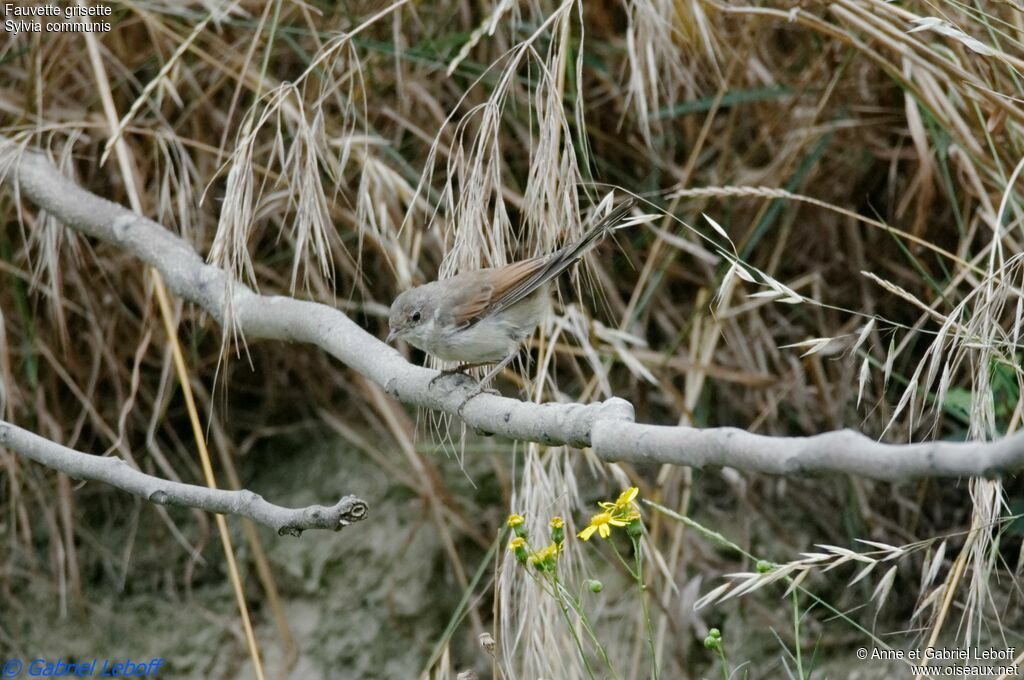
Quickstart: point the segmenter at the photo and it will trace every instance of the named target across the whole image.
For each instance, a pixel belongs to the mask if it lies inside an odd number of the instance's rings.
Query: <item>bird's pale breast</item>
[[[435,317],[423,324],[406,338],[409,342],[420,349],[443,360],[470,363],[497,362],[509,355],[531,334],[538,324],[548,299],[543,290],[538,293],[509,308],[491,316],[486,316],[470,326],[460,329],[443,319]]]

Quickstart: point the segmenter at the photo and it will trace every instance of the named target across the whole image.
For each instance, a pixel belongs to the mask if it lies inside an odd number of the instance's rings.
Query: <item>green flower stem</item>
[[[574,625],[568,613],[568,609],[559,592],[559,585],[556,572],[550,575],[552,589],[549,589],[547,579],[539,576],[524,562],[521,566],[525,569],[532,580],[539,585],[542,590],[557,602],[582,660],[588,675],[593,680],[597,680],[587,658],[586,651],[577,633]],[[536,552],[530,544],[527,533],[525,530],[513,532],[523,539],[527,549],[531,554]],[[605,651],[594,638],[603,657],[607,664],[607,656]],[[589,625],[585,623],[585,627],[590,631]]]
[[[555,585],[561,592],[570,605],[576,613],[580,621],[597,649],[600,656],[614,678],[618,680],[619,677],[612,664],[605,648],[599,640],[582,607],[582,598],[575,598],[556,577],[555,579]]]
[[[646,589],[642,575],[642,553],[639,543],[639,538],[630,536],[634,548],[635,562],[636,569],[630,566],[616,546],[613,541],[609,541],[617,558],[633,579],[637,583],[645,626],[647,640],[651,657],[651,673],[654,680],[658,679],[658,669],[653,629],[647,604]]]
[[[616,556],[626,570],[634,581],[638,579],[638,575],[633,568],[625,559],[612,541],[609,541]]]
[[[646,633],[651,656],[651,675],[654,680],[658,680],[658,665],[656,653],[654,634],[647,601],[647,593],[643,578],[643,553],[641,547],[639,538],[631,535],[636,563],[636,570],[635,575],[640,597],[643,615],[645,621]]]
[[[717,652],[721,662],[721,668],[723,680],[730,680],[730,675],[729,668],[724,648],[724,644],[720,643],[717,648]]]
[[[534,578],[541,586],[544,591],[555,599],[567,623],[571,635],[575,643],[588,675],[593,680],[597,680],[587,658],[586,652],[576,631],[574,625],[568,612],[568,608],[558,591],[558,586],[557,577],[552,575],[552,580],[553,590],[548,590],[545,580],[534,576]]]
[[[757,556],[750,553],[720,533],[707,528],[690,518],[652,501],[644,499],[643,503],[661,513],[692,528],[702,535],[710,540],[734,551],[756,563],[760,561]],[[870,639],[881,649],[894,649],[887,642],[853,619],[845,612],[840,610],[811,591],[798,584],[793,590],[810,598],[816,606],[822,607],[835,617]],[[783,581],[787,584],[793,584],[793,578],[788,576]]]
[[[793,609],[794,636],[795,654],[797,666],[797,677],[804,678],[800,640],[800,621],[798,593],[797,589],[793,589],[792,593]]]

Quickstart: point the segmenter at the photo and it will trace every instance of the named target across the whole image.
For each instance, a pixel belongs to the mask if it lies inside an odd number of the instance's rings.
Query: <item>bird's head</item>
[[[414,335],[430,317],[429,308],[429,291],[424,290],[426,286],[421,286],[409,290],[399,295],[392,303],[389,314],[389,333],[385,342],[389,343],[397,339],[408,339],[410,335]]]

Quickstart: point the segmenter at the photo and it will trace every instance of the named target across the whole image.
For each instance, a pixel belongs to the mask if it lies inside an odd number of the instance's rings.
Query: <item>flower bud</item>
[[[533,565],[538,571],[547,572],[554,572],[556,569],[556,563],[560,553],[560,546],[554,543],[552,543],[529,557],[529,563]]]
[[[526,538],[526,529],[523,516],[519,514],[510,514],[508,517],[506,522],[507,526],[511,528],[517,537]]]
[[[564,525],[564,520],[560,517],[556,516],[550,522],[552,542],[558,545],[563,543],[565,538]]]
[[[585,585],[591,592],[596,594],[601,592],[603,589],[603,585],[601,581],[594,579],[585,579]]]
[[[510,541],[508,550],[513,551],[518,562],[525,564],[528,558],[525,539],[520,536],[517,536]]]

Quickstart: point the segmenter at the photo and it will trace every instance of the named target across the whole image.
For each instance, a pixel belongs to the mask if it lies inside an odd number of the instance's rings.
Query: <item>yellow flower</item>
[[[630,487],[621,493],[615,502],[599,502],[600,506],[613,514],[617,514],[627,510],[636,511],[636,507],[635,500],[638,494],[638,487]]]
[[[507,526],[512,529],[516,536],[525,538],[527,534],[527,530],[524,523],[524,517],[519,514],[510,514],[506,521]]]
[[[508,549],[514,553],[517,561],[521,563],[525,563],[527,559],[527,542],[522,536],[516,536],[509,543]]]
[[[635,520],[640,519],[640,515],[638,511],[632,509],[627,511],[619,513],[615,515],[616,518],[621,520],[627,524]]]
[[[538,569],[542,570],[547,569],[553,569],[554,566],[560,552],[560,546],[554,543],[552,543],[529,557],[529,563]]]
[[[565,536],[564,527],[564,521],[560,516],[555,516],[550,520],[551,536],[553,543],[561,545],[564,541]]]
[[[536,553],[535,556],[538,560],[542,561],[548,559],[557,558],[560,551],[559,546],[552,543]]]
[[[639,509],[635,502],[638,492],[638,487],[629,487],[613,502],[600,502],[599,504],[605,511],[593,516],[588,526],[578,533],[578,537],[584,540],[589,540],[595,532],[602,538],[610,536],[612,527],[625,527],[640,518]]]
[[[592,516],[590,524],[577,534],[579,538],[585,541],[589,540],[596,531],[601,538],[607,538],[611,533],[611,526],[626,527],[631,519],[616,516],[609,512],[603,512]]]

